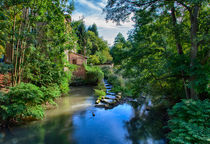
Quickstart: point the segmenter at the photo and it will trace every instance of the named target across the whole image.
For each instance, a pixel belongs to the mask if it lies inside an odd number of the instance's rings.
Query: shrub
[[[106,97],[106,93],[102,90],[96,89],[94,89],[95,93],[95,96],[97,96],[99,100],[103,98],[105,95]]]
[[[123,84],[123,80],[113,72],[112,68],[108,67],[103,67],[102,70],[104,73],[104,77],[107,79],[108,83],[109,83],[113,86],[111,90],[113,92],[120,92],[121,90],[121,93],[124,89]]]
[[[104,84],[104,82],[99,82],[97,86],[98,91],[99,90],[104,90],[102,91],[106,92],[106,88]]]
[[[70,78],[69,75],[68,77],[66,73],[65,75],[62,75],[64,76],[60,78],[59,84],[59,88],[62,94],[67,94],[69,91],[69,84]]]
[[[103,67],[102,68],[102,72],[103,70],[105,79],[108,79],[112,74],[113,76],[113,72],[111,68],[107,66]]]
[[[123,90],[123,88],[122,84],[123,86],[122,82],[123,84],[122,79],[120,79],[117,75],[111,74],[113,75],[110,75],[107,81],[114,87],[110,90],[114,92],[119,92]]]
[[[41,89],[44,95],[44,98],[43,98],[45,102],[49,102],[51,104],[56,104],[54,102],[55,98],[59,97],[61,94],[61,92],[58,85],[57,84],[53,84],[47,87],[43,87],[45,86],[41,87]]]
[[[93,66],[89,66],[85,65],[86,73],[86,83],[90,84],[94,84],[95,85],[99,82],[103,80],[104,76],[104,74],[100,68],[101,67]]]
[[[7,121],[12,121],[10,120],[19,121],[24,118],[31,117],[37,119],[39,119],[43,117],[44,112],[41,104],[43,103],[43,92],[36,86],[32,84],[28,83],[22,83],[14,87],[10,88],[10,91],[2,97],[0,99],[0,115],[2,119],[2,120]]]
[[[4,74],[7,73],[12,70],[12,65],[10,64],[0,63],[0,73]]]
[[[184,100],[181,102],[176,104],[169,112],[170,119],[168,123],[169,127],[171,131],[168,136],[169,140],[170,138],[170,143],[175,144],[192,144],[190,143],[197,144],[205,144],[210,143],[209,135],[210,133],[210,105],[209,100],[202,101],[198,100],[197,101],[193,100]]]

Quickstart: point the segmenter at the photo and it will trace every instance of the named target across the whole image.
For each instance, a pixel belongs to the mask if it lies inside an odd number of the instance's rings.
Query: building
[[[73,76],[76,78],[78,78],[85,79],[86,75],[86,71],[84,65],[85,64],[87,64],[87,57],[83,55],[76,53],[72,51],[66,51],[67,59],[70,64],[74,64],[77,65],[77,69],[73,72]]]

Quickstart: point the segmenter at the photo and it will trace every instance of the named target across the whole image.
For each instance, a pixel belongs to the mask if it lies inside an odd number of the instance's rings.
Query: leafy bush
[[[12,66],[13,65],[3,63],[0,63],[0,73],[4,74],[9,72],[10,70],[11,72]]]
[[[86,82],[89,84],[96,84],[101,81],[103,80],[104,76],[104,74],[100,68],[101,67],[93,66],[89,66],[85,65],[86,73]]]
[[[59,84],[59,88],[62,94],[67,94],[69,91],[69,82],[71,78],[71,73],[69,72],[65,72],[61,78],[60,76],[60,79],[58,83]]]
[[[107,66],[103,67],[102,68],[102,72],[103,70],[105,79],[107,79],[111,76],[109,75],[113,75],[113,72],[111,68]]]
[[[54,99],[60,96],[61,94],[61,92],[58,85],[57,84],[53,84],[47,87],[43,87],[45,86],[41,87],[41,89],[44,95],[44,98],[43,98],[45,102],[49,102],[51,104],[55,104],[54,101]]]
[[[108,83],[109,83],[113,86],[111,90],[113,92],[119,92],[124,90],[123,84],[123,80],[113,72],[112,68],[108,67],[103,67],[102,70],[104,73],[104,77],[107,79]]]
[[[40,89],[40,88],[32,84],[28,83],[22,83],[14,87],[10,88],[10,91],[6,94],[4,96],[0,97],[0,115],[3,121],[7,121],[8,122],[12,120],[15,121],[19,121],[24,118],[31,117],[37,119],[39,119],[43,117],[44,113],[44,111],[41,104],[43,103],[43,93]]]
[[[97,95],[97,99],[100,100],[104,97],[106,96],[106,94],[103,90],[95,89],[94,88],[95,94],[96,97]]]
[[[175,144],[201,144],[205,144],[210,143],[209,135],[210,133],[210,104],[209,100],[202,101],[198,100],[197,101],[193,100],[184,100],[181,102],[176,104],[169,112],[170,119],[168,124],[171,131],[169,134],[170,143]]]
[[[99,84],[98,82],[97,89],[100,90],[104,90],[102,91],[106,92],[106,88],[104,84],[104,82],[100,82]]]
[[[89,64],[99,64],[100,62],[99,57],[96,55],[90,55],[88,61]]]

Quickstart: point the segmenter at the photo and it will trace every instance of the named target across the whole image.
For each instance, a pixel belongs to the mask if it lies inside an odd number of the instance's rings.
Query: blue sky
[[[108,22],[108,24],[105,20],[105,14],[102,14],[102,10],[106,5],[107,0],[75,0],[75,9],[72,16],[73,20],[77,20],[82,18],[83,16],[86,26],[89,26],[93,24],[94,22],[98,27],[99,35],[101,38],[102,36],[104,40],[108,41],[109,44],[112,45],[117,34],[120,32],[127,38],[127,32],[131,29],[132,29],[133,22],[128,22],[124,23],[123,22],[121,26],[116,26],[116,24],[111,22]]]

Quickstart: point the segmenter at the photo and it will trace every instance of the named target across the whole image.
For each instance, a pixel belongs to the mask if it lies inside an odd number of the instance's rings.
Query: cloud
[[[107,0],[103,0],[99,1],[99,0],[93,4],[92,2],[85,0],[78,0],[77,2],[84,4],[89,5],[87,6],[93,10],[92,12],[82,9],[76,9],[74,13],[73,11],[72,19],[74,20],[78,20],[84,18],[85,25],[88,26],[92,25],[94,23],[96,24],[98,28],[99,34],[101,36],[105,39],[103,40],[107,40],[110,45],[112,45],[117,34],[120,32],[127,38],[127,32],[132,28],[134,23],[132,21],[123,23],[119,26],[115,25],[117,24],[110,21],[108,22],[106,22],[105,18],[105,14],[102,14],[102,8],[104,8],[106,4]]]
[[[87,6],[90,8],[94,9],[98,11],[99,11],[103,10],[99,7],[95,5],[91,2],[86,0],[78,0],[79,3]]]
[[[78,20],[82,18],[83,17],[84,17],[84,21],[87,26],[89,26],[93,24],[94,22],[98,27],[103,28],[115,29],[122,28],[129,28],[127,27],[131,28],[134,23],[132,21],[123,23],[119,26],[115,25],[117,24],[110,21],[106,22],[105,17],[105,15],[99,14],[88,15],[86,16],[81,12],[77,12],[72,15],[73,20]]]
[[[97,3],[102,9],[106,6],[107,0],[103,0],[101,1],[98,3]]]

